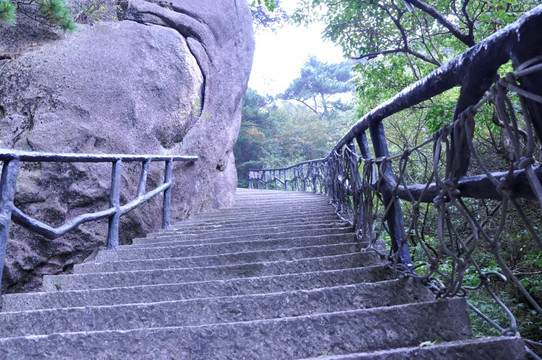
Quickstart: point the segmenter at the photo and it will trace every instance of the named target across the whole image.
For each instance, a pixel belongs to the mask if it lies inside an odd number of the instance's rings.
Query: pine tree
[[[42,18],[52,25],[60,27],[63,31],[71,31],[75,30],[75,25],[68,7],[63,0],[34,0],[30,2],[36,4],[40,14],[41,19]],[[0,24],[14,25],[16,23],[17,11],[18,6],[17,1],[13,2],[12,0],[0,0]]]

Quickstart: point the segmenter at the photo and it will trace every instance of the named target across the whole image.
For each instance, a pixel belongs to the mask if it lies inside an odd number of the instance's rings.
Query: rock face
[[[253,55],[253,42],[250,10],[245,0],[178,0],[166,3],[136,0],[123,4],[119,21],[80,25],[75,33],[50,38],[36,46],[20,48],[0,73],[0,147],[29,150],[89,153],[179,154],[199,156],[199,161],[194,164],[176,164],[174,172],[175,182],[172,202],[172,220],[180,220],[198,212],[232,205],[237,181],[232,149],[239,130],[242,99],[246,89]],[[24,164],[19,176],[16,203],[23,211],[54,227],[81,213],[108,208],[111,164]],[[107,230],[107,221],[83,224],[75,231],[52,242],[13,225],[2,285],[7,291],[32,290],[40,286],[42,274],[69,270],[71,264],[79,262],[104,243]],[[156,198],[142,208],[128,214],[121,221],[121,242],[159,228],[161,221],[161,199]],[[131,201],[137,190],[141,164],[124,164],[121,202]],[[157,163],[151,167],[148,191],[162,179],[163,166]],[[13,29],[0,29],[0,37]],[[7,46],[1,53],[9,53]]]

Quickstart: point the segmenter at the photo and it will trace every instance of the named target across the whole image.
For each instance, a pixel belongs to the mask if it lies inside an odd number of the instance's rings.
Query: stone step
[[[5,357],[11,359],[27,359],[41,357],[60,359],[65,358],[88,358],[90,353],[94,358],[142,358],[151,355],[153,359],[262,359],[289,359],[332,354],[341,354],[411,346],[416,346],[422,342],[433,339],[445,341],[466,339],[471,336],[469,320],[464,299],[453,299],[408,305],[400,305],[383,308],[358,310],[276,319],[182,327],[160,327],[111,331],[61,333],[42,336],[30,336],[0,339],[0,346]]]
[[[357,253],[340,255],[303,259],[291,261],[282,261],[208,267],[149,270],[102,273],[97,273],[62,275],[45,275],[43,279],[43,291],[50,291],[105,288],[186,282],[214,280],[223,280],[244,277],[250,277],[319,271],[337,269],[351,268],[364,266],[367,258],[367,254]]]
[[[314,230],[324,228],[339,228],[352,227],[347,223],[342,221],[328,222],[317,221],[313,223],[292,223],[288,222],[287,224],[281,223],[265,223],[257,224],[253,223],[243,224],[243,228],[247,233],[269,231],[274,231],[286,229],[290,231],[297,230]],[[165,234],[207,234],[208,232],[219,231],[239,230],[240,224],[238,223],[234,223],[227,225],[215,224],[213,223],[204,225],[198,224],[190,226],[186,225],[179,229],[175,230],[170,230],[170,229],[155,233],[148,234],[148,237],[152,237],[161,236]]]
[[[291,239],[286,238],[246,241],[244,238],[239,240],[233,239],[220,239],[199,244],[180,242],[175,241],[152,244],[140,244],[132,247],[126,246],[121,247],[116,251],[112,251],[102,250],[96,254],[95,260],[100,262],[112,260],[122,260],[149,259],[171,257],[182,257],[212,255],[218,255],[226,253],[230,253],[251,252],[259,250],[277,250],[295,247],[316,246],[325,246],[325,240],[328,240],[328,244],[331,245],[350,243],[357,244],[352,234],[340,236],[332,236],[328,235],[319,237],[310,237]],[[367,244],[365,243],[358,243],[359,247]]]
[[[140,328],[188,326],[269,319],[354,310],[394,305],[407,304],[414,302],[429,301],[430,295],[420,283],[400,298],[389,291],[395,289],[391,284],[387,287],[381,286],[378,294],[368,294],[364,284],[319,289],[263,294],[193,299],[189,300],[156,302],[152,303],[109,306],[91,306],[20,312],[8,312],[0,313],[0,338],[36,335],[43,335],[56,333],[136,329]]]
[[[258,237],[262,238],[283,237],[287,237],[292,238],[302,236],[316,236],[328,234],[350,233],[354,233],[352,227],[336,227],[313,229],[291,229],[286,226],[282,227],[273,227],[277,230],[258,230],[248,231],[244,229],[229,230],[221,231],[219,230],[207,231],[205,238],[213,237],[244,238]],[[201,233],[188,234],[181,232],[170,234],[156,234],[151,237],[147,237],[147,239],[169,238],[174,237],[180,240],[186,240],[201,239],[203,237]]]
[[[288,237],[280,238],[257,239],[249,238],[248,240],[244,238],[222,238],[224,237],[215,238],[211,237],[204,239],[185,240],[181,241],[175,236],[150,239],[139,239],[132,245],[123,245],[118,248],[122,250],[127,249],[135,249],[159,247],[169,246],[173,247],[178,246],[184,246],[188,247],[192,246],[209,248],[209,254],[229,252],[228,247],[232,249],[238,249],[239,247],[248,246],[248,250],[257,248],[266,249],[278,249],[288,247],[308,246],[312,245],[344,243],[349,242],[358,243],[353,233],[341,233],[318,236],[305,236],[292,238]],[[217,253],[217,247],[221,248]]]
[[[7,294],[3,296],[3,311],[18,311],[44,309],[64,307],[101,306],[119,304],[171,301],[207,297],[214,297],[282,292],[313,289],[356,284],[363,284],[365,291],[369,296],[376,294],[383,287],[389,288],[390,293],[397,291],[399,297],[405,290],[411,288],[407,279],[393,280],[393,274],[389,268],[381,266],[371,266],[369,267],[309,272],[304,273],[267,276],[198,282],[185,282],[166,284],[83,290],[67,290],[59,289],[52,292],[47,292],[20,294]]]
[[[205,236],[182,236],[169,234],[153,237],[141,238],[137,238],[133,240],[134,247],[145,246],[155,246],[160,243],[173,244],[195,244],[216,243],[221,242],[225,243],[242,242],[254,242],[267,240],[288,239],[292,240],[299,239],[329,239],[332,243],[334,238],[340,238],[355,241],[355,233],[349,229],[337,228],[337,229],[319,232],[315,231],[292,231],[276,232],[261,234],[243,234],[229,235],[218,232],[209,233]],[[123,249],[131,246],[124,246]]]
[[[350,226],[335,215],[335,217],[325,217],[308,217],[284,218],[269,220],[252,219],[248,221],[245,220],[241,221],[234,219],[227,220],[223,219],[213,219],[209,220],[205,219],[193,219],[174,224],[167,230],[160,230],[156,233],[173,232],[186,229],[222,227],[233,228],[244,226],[256,227],[261,226],[283,226],[287,224],[294,226],[300,225],[325,224],[346,224],[342,226]]]
[[[444,342],[428,346],[419,346],[378,351],[367,353],[359,353],[343,355],[320,356],[302,359],[305,360],[402,360],[406,359],[427,360],[433,360],[437,359],[441,360],[524,360],[526,357],[525,347],[523,339],[519,337],[496,337],[492,338],[472,339],[467,340]]]
[[[204,220],[208,222],[217,221],[225,221],[243,223],[254,221],[279,222],[288,222],[292,219],[296,218],[299,220],[321,219],[335,221],[340,219],[334,211],[329,211],[307,212],[302,213],[297,211],[296,212],[282,211],[278,207],[277,211],[260,213],[248,210],[244,213],[233,213],[207,214],[203,217],[196,218],[193,220]]]
[[[180,257],[152,258],[153,259],[146,258],[140,255],[148,256],[147,251],[139,255],[139,259],[134,260],[114,261],[107,261],[105,262],[98,260],[75,265],[73,271],[76,274],[99,272],[129,271],[174,268],[188,268],[193,267],[216,266],[257,263],[275,261],[291,261],[295,260],[352,253],[359,252],[360,247],[358,244],[348,243],[346,244],[325,245],[315,246],[290,248],[275,250],[264,250],[235,253],[224,253],[220,255],[211,255]],[[380,258],[373,252],[363,253],[364,258],[363,263],[367,265],[375,265],[381,262]],[[111,258],[116,258],[116,254],[103,249],[112,255]]]

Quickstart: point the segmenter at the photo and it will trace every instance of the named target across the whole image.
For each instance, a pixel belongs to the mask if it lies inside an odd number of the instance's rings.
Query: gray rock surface
[[[173,221],[183,219],[203,211],[232,205],[237,181],[232,149],[239,130],[242,99],[246,90],[254,46],[250,11],[245,0],[201,0],[155,3],[136,0],[127,3],[118,21],[79,25],[76,33],[28,32],[15,38],[13,28],[0,27],[0,53],[11,56],[0,76],[0,147],[40,151],[99,153],[177,154],[199,156],[199,161],[193,165],[176,165],[172,210]],[[85,212],[107,208],[111,172],[109,164],[90,165],[80,164],[25,164],[19,176],[16,204],[25,212],[52,226],[59,226],[66,220]],[[107,230],[107,221],[83,224],[76,231],[50,242],[14,225],[2,284],[7,291],[34,290],[41,284],[41,275],[69,270],[72,264],[79,262],[104,243]],[[161,199],[156,198],[142,209],[132,212],[121,220],[121,243],[159,228],[161,221]],[[121,203],[131,200],[137,190],[140,168],[139,164],[124,164]],[[162,179],[162,167],[157,164],[152,166],[148,189]],[[19,31],[32,28],[25,22]]]

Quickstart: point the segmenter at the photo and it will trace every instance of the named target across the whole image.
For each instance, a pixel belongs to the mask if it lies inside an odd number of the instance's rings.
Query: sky
[[[298,27],[287,24],[274,32],[268,29],[256,31],[255,36],[256,46],[251,76],[248,85],[262,95],[276,95],[283,92],[294,79],[299,76],[301,67],[310,56],[315,56],[321,61],[332,63],[344,61],[341,50],[328,41],[324,42],[320,37],[325,25],[316,23],[307,28],[302,26]],[[281,5],[287,13],[292,13],[298,0],[282,0]]]

